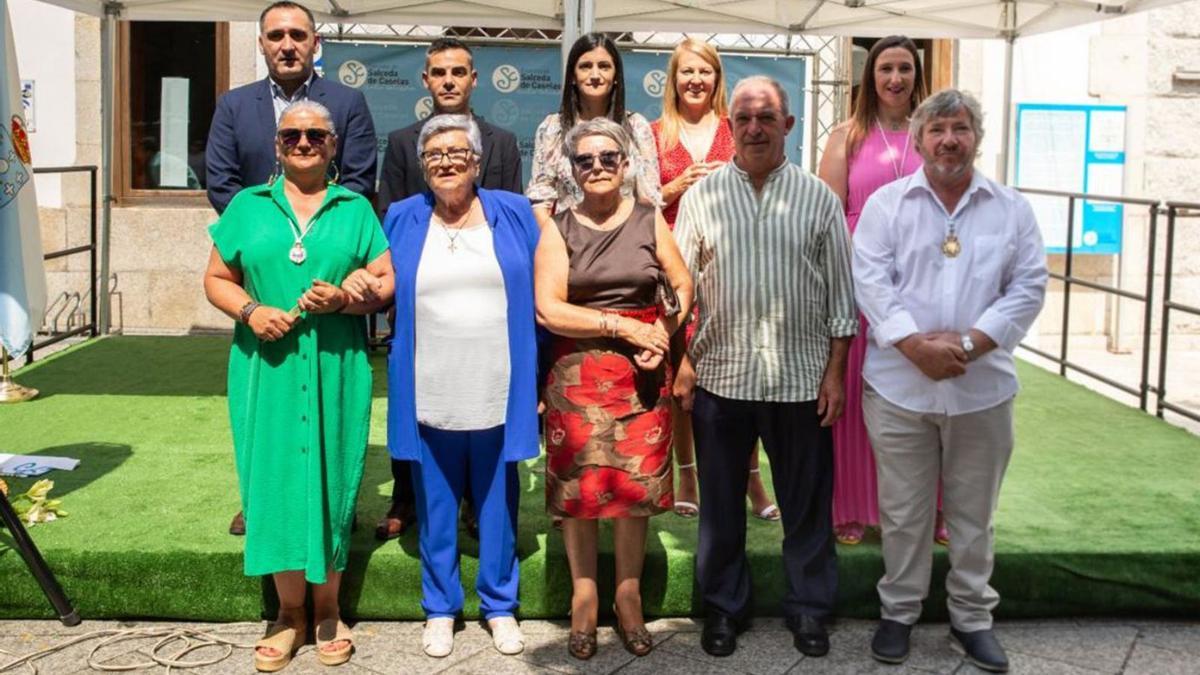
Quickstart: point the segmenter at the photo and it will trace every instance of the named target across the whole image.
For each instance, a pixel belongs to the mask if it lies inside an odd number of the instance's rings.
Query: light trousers
[[[897,406],[867,386],[863,396],[864,417],[875,455],[885,573],[877,585],[883,618],[909,625],[917,622],[929,591],[938,478],[944,483],[943,514],[949,533],[949,572],[945,581],[951,625],[963,632],[992,628],[992,611],[999,601],[999,595],[989,584],[994,562],[993,518],[1002,481],[1013,449],[1012,399],[986,410],[954,416],[913,412]]]

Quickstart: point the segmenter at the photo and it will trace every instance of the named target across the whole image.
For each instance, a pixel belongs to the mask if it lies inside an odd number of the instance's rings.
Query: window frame
[[[111,191],[115,204],[123,206],[181,206],[188,207],[209,206],[206,190],[174,189],[136,189],[132,187],[132,162],[130,94],[131,78],[131,21],[120,21],[117,26],[116,49],[118,66],[114,78],[116,92],[113,125],[114,151],[112,155],[113,166]],[[215,24],[215,94],[218,98],[230,89],[230,43],[228,22],[198,22]]]

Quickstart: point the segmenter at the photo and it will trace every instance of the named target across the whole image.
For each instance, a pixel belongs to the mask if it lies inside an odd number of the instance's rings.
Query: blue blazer
[[[276,165],[274,142],[276,124],[269,80],[265,78],[229,91],[218,100],[209,132],[206,151],[206,179],[208,200],[220,215],[236,193],[245,187],[266,183]],[[340,172],[339,184],[372,200],[375,186],[378,152],[373,121],[362,93],[337,82],[314,76],[309,87],[308,98],[330,109],[338,139],[338,150],[334,161]]]
[[[508,192],[476,188],[487,222],[492,229],[495,252],[504,280],[507,310],[510,375],[502,457],[506,461],[518,461],[537,457],[540,451],[537,413],[538,331],[534,312],[533,263],[539,230],[529,202],[524,196]],[[416,276],[435,203],[432,193],[426,192],[392,204],[385,215],[383,227],[389,242],[395,274],[395,321],[388,363],[388,446],[393,459],[419,461],[421,455],[415,404],[414,333]]]

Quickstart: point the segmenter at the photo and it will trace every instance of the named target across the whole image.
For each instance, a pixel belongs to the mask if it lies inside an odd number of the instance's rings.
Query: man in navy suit
[[[221,214],[237,192],[245,187],[265,183],[276,169],[274,142],[278,120],[287,105],[308,98],[330,109],[339,143],[333,166],[338,170],[337,180],[343,186],[371,198],[374,192],[377,163],[377,147],[373,122],[363,94],[339,83],[315,76],[313,62],[319,40],[313,15],[308,9],[294,2],[282,0],[267,7],[260,16],[259,45],[269,71],[268,78],[229,91],[219,99],[211,125],[206,152],[207,193],[210,203]]]
[[[433,114],[472,114],[481,132],[482,152],[478,181],[481,187],[522,193],[521,159],[515,136],[510,132],[487,123],[470,110],[470,96],[478,81],[470,48],[464,43],[452,37],[434,40],[428,49],[422,79],[433,100]],[[427,190],[423,168],[417,154],[417,138],[429,117],[389,134],[381,175],[377,205],[382,218],[391,203]],[[376,536],[380,541],[398,537],[416,521],[415,504],[409,461],[391,460],[394,482],[392,506],[376,527]],[[471,496],[468,491],[464,498],[468,505],[463,512],[463,519],[470,533],[477,538],[477,528],[469,505]]]
[[[333,164],[338,170],[340,184],[369,198],[373,196],[377,165],[377,147],[373,122],[362,93],[314,74],[313,63],[318,41],[314,17],[307,8],[287,0],[282,0],[269,5],[260,16],[259,46],[269,70],[268,78],[229,91],[218,100],[210,130],[206,152],[207,197],[219,215],[242,188],[267,182],[276,168],[275,139],[278,120],[284,109],[293,102],[309,99],[320,103],[330,110],[339,143]],[[246,532],[243,514],[239,511],[229,526],[230,534],[242,535]]]

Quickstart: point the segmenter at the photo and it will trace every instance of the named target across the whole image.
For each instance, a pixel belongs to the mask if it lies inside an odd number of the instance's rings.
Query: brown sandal
[[[304,625],[293,627],[281,622],[271,623],[268,628],[265,636],[255,643],[255,668],[260,672],[277,672],[289,664],[297,650],[304,644],[306,629]],[[266,655],[259,651],[264,648],[275,650],[279,654],[273,655]]]
[[[416,516],[412,509],[389,509],[388,513],[378,521],[375,531],[375,538],[380,541],[385,541],[397,538],[403,535],[412,525],[416,524]]]
[[[622,641],[626,650],[635,656],[640,657],[648,655],[653,649],[654,645],[652,636],[643,624],[627,634],[623,627],[619,612],[614,603],[613,610],[616,619],[614,628],[618,636]]]
[[[353,634],[347,625],[337,619],[326,619],[318,624],[315,634],[318,658],[323,665],[330,666],[337,666],[349,661],[353,650]],[[336,650],[328,650],[324,648],[339,640],[348,643],[343,647]]]
[[[588,632],[579,632],[573,631],[569,633],[568,648],[569,653],[575,658],[581,660],[587,660],[593,657],[597,650],[597,632],[595,630]]]

